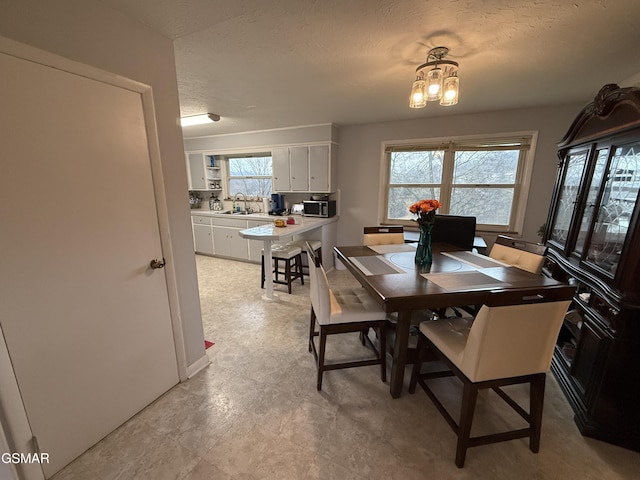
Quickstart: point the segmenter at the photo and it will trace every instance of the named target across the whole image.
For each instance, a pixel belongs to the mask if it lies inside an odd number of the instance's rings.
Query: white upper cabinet
[[[189,190],[205,190],[207,187],[207,175],[205,167],[205,156],[200,153],[187,153],[187,165]]]
[[[329,145],[317,145],[309,147],[309,191],[314,192],[331,192],[331,187],[330,177],[331,169],[331,161]]]
[[[186,157],[187,161],[188,181],[188,186],[189,190],[200,190],[221,191],[222,187],[221,168],[218,160],[212,155],[205,155],[201,153],[187,153]]]
[[[280,147],[272,149],[272,160],[273,182],[273,192],[291,191],[290,182],[290,172],[289,151],[289,147]]]
[[[309,192],[309,147],[290,147],[290,187],[291,191],[296,191]]]
[[[336,146],[327,144],[323,145],[280,147],[272,149],[273,175],[273,192],[306,192],[319,193],[332,191],[333,172],[335,168]]]

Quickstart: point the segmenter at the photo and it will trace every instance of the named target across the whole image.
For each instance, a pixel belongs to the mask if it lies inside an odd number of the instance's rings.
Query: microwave
[[[303,201],[303,208],[304,216],[323,217],[332,217],[336,215],[336,200],[319,200],[317,201],[311,200],[309,201]]]

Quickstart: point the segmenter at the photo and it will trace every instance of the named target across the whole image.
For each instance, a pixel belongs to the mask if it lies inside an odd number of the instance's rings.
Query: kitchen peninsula
[[[262,241],[265,260],[265,265],[272,265],[272,243],[277,242],[288,241],[292,239],[313,239],[322,241],[322,261],[327,269],[333,266],[333,248],[336,244],[337,222],[339,217],[322,218],[295,216],[296,224],[288,224],[284,227],[278,227],[272,222],[239,231],[240,236],[245,239]],[[273,291],[273,276],[268,274],[265,277],[265,300],[273,300],[277,298]]]

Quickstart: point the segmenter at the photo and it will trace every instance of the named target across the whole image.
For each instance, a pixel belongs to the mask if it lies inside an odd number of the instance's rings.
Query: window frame
[[[440,189],[440,201],[443,205],[439,212],[446,215],[450,210],[451,195],[455,186],[453,182],[455,151],[515,149],[520,150],[514,184],[477,184],[483,188],[502,188],[506,186],[514,189],[511,213],[508,225],[483,224],[478,223],[476,230],[486,232],[496,232],[514,234],[522,234],[524,221],[533,168],[538,131],[523,131],[510,133],[439,138],[412,139],[382,142],[380,198],[380,223],[399,224],[409,227],[415,227],[415,222],[408,220],[388,218],[391,169],[391,153],[396,151],[444,150],[442,173],[442,180],[440,184],[399,184],[401,185],[425,187],[433,186]],[[462,186],[458,188],[475,188],[471,186]],[[517,148],[513,148],[514,143]]]
[[[272,151],[262,151],[252,152],[232,153],[224,155],[225,170],[222,175],[225,179],[226,198],[231,200],[233,195],[237,194],[239,192],[231,192],[231,181],[239,179],[252,179],[269,180],[273,192],[273,166]],[[272,171],[270,175],[231,175],[231,171],[229,162],[233,159],[244,158],[267,158],[267,157],[272,159]],[[269,198],[270,194],[265,197],[259,197],[262,198]],[[254,195],[250,195],[250,197],[255,197]],[[247,192],[241,192],[245,194]]]

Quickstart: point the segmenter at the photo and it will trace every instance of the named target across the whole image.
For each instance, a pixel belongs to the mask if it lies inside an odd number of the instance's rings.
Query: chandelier
[[[416,68],[416,75],[417,77],[412,86],[409,106],[412,108],[421,108],[425,107],[428,101],[439,101],[440,105],[449,106],[457,104],[459,93],[458,63],[453,61],[444,59],[450,50],[446,47],[436,47],[428,51],[426,62]]]

